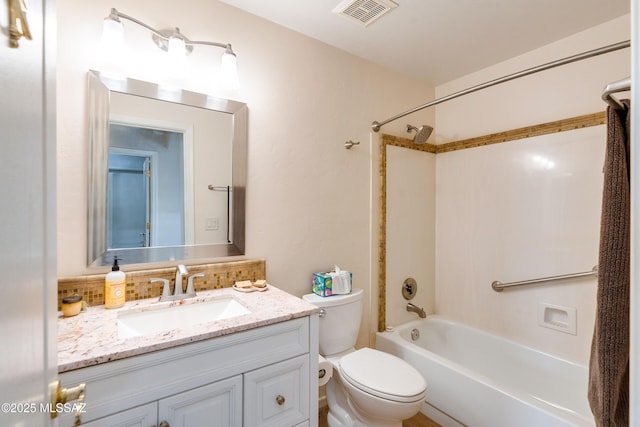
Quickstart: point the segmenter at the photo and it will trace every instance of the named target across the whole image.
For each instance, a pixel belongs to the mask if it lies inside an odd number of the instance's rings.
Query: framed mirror
[[[110,265],[116,255],[122,264],[134,264],[232,256],[245,254],[245,202],[248,110],[246,104],[184,90],[167,89],[157,84],[131,79],[112,78],[98,71],[90,71],[88,75],[89,159],[89,171],[87,263],[90,267]]]

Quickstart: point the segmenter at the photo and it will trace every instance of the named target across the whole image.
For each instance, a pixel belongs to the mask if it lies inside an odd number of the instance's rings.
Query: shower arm
[[[567,57],[514,73],[459,91],[426,103],[392,117],[381,122],[373,121],[371,127],[374,132],[378,132],[383,125],[421,110],[483,89],[542,71],[608,53],[630,47],[630,40],[627,40]]]

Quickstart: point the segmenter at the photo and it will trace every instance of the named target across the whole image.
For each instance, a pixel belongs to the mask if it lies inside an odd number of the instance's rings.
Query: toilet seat
[[[355,387],[380,398],[398,402],[414,402],[423,399],[426,391],[426,382],[420,373],[405,361],[393,355],[369,348],[363,348],[342,357],[339,363],[340,373],[344,379]]]

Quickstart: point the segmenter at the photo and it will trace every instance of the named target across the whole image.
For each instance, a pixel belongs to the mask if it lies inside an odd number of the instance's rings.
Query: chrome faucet
[[[414,312],[418,314],[420,318],[426,318],[426,314],[423,308],[420,308],[409,302],[406,307],[406,310],[409,312]]]
[[[176,267],[174,292],[172,296],[170,293],[169,284],[169,279],[159,278],[153,278],[149,280],[152,282],[163,282],[163,292],[158,301],[172,301],[195,297],[196,293],[193,289],[193,278],[203,276],[203,273],[195,274],[188,278],[187,294],[183,290],[183,279],[187,277],[188,273],[187,269],[185,265],[180,264]]]
[[[150,279],[150,282],[159,282],[163,283],[163,290],[159,300],[160,302],[165,301],[173,301],[196,297],[197,295],[194,288],[194,279],[198,277],[204,277],[205,273],[199,273],[188,276],[188,272],[185,265],[180,264],[176,267],[175,280],[175,285],[173,295],[171,295],[169,286],[170,286],[169,280],[164,278],[154,278]],[[186,294],[183,288],[184,278],[187,278],[187,285]]]
[[[183,294],[183,288],[182,281],[183,283],[183,278],[187,276],[188,273],[185,265],[181,264],[177,266],[176,271],[175,279],[174,296],[178,296]]]

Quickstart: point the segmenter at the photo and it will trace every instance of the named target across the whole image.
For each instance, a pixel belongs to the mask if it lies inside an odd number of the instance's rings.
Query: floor
[[[407,420],[403,421],[403,427],[441,427],[440,425],[425,416],[419,413],[417,415]],[[319,409],[319,427],[328,427],[327,420],[327,416],[328,408],[329,407],[325,406]]]

